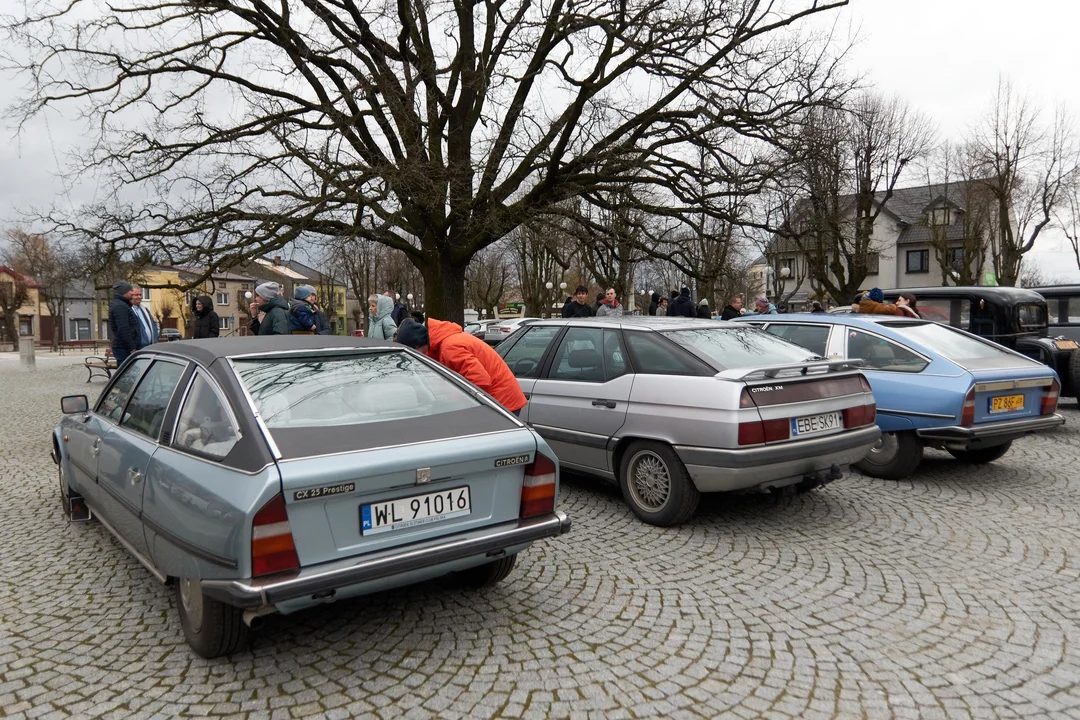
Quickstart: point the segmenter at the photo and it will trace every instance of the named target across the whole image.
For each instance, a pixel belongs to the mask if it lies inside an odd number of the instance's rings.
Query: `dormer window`
[[[933,226],[948,226],[951,222],[951,217],[950,208],[946,206],[943,206],[932,209],[930,215],[930,224]]]

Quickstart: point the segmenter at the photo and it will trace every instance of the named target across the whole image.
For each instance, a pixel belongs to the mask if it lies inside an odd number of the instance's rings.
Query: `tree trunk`
[[[460,324],[464,324],[465,296],[465,285],[464,280],[469,261],[453,257],[448,253],[442,253],[434,258],[429,257],[423,266],[419,267],[424,282],[425,290],[424,298],[425,304],[424,312],[426,317],[433,317],[439,320],[447,320]]]
[[[16,319],[14,315],[5,315],[3,317],[4,330],[7,338],[12,342],[14,351],[18,351],[19,347],[19,334]]]

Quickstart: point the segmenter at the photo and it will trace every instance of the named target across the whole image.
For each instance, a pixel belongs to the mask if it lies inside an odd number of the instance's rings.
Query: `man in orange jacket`
[[[451,322],[434,320],[429,317],[425,326],[408,317],[398,328],[396,340],[425,354],[446,367],[458,373],[493,397],[508,410],[516,414],[528,403],[517,380],[501,357],[485,342],[464,331],[461,326]]]

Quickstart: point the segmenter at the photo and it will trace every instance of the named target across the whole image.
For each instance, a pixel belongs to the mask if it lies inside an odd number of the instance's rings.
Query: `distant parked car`
[[[95,517],[160,581],[174,583],[181,626],[188,644],[204,658],[227,654],[238,647],[248,627],[270,612],[285,613],[453,573],[477,587],[500,582],[513,568],[516,556],[536,540],[568,531],[569,519],[556,509],[559,467],[554,453],[538,435],[471,384],[422,355],[394,343],[328,336],[286,336],[192,341],[148,348],[131,355],[91,408],[85,395],[63,398],[64,417],[51,438],[64,508],[75,520]]]
[[[1044,297],[1047,305],[1048,333],[1053,336],[1061,336],[1080,343],[1080,284],[1029,288]]]
[[[1052,368],[998,344],[939,323],[879,315],[801,314],[797,315],[745,317],[735,322],[758,324],[769,333],[802,346],[821,357],[864,360],[863,370],[872,387],[877,405],[877,422],[883,433],[880,441],[856,467],[870,476],[899,480],[914,474],[922,459],[924,446],[945,449],[958,460],[980,464],[995,461],[1007,453],[1014,439],[1063,424],[1064,420],[1056,411],[1061,384]]]
[[[680,524],[691,517],[703,492],[813,488],[840,477],[849,464],[862,459],[881,435],[874,422],[874,399],[867,379],[847,362],[820,360],[807,350],[746,325],[677,317],[625,316],[621,317],[535,321],[497,348],[530,400],[520,414],[556,450],[563,467],[616,481],[633,512],[644,522],[663,526]]]
[[[521,327],[536,322],[538,318],[515,318],[496,321],[488,325],[485,329],[484,340],[493,345],[497,345],[507,338],[515,331]]]
[[[496,319],[484,319],[465,323],[463,328],[465,332],[469,333],[480,339],[485,339],[486,330],[491,325],[500,321]]]
[[[355,329],[357,330],[354,330],[349,334],[353,337],[365,337],[365,335],[364,330],[360,329]]]
[[[182,335],[178,329],[174,328],[162,328],[159,332],[159,342],[177,341],[182,339]]]

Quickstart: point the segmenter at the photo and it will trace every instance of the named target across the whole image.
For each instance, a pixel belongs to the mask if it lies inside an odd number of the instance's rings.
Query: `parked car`
[[[817,360],[804,349],[748,326],[706,320],[668,317],[626,316],[606,318],[535,321],[496,349],[515,374],[529,402],[520,415],[551,444],[564,467],[617,482],[628,505],[645,522],[660,526],[681,524],[693,514],[702,492],[783,489],[794,485],[806,490],[840,477],[849,464],[861,460],[881,435],[874,422],[874,401],[867,379],[847,362]]]
[[[1063,424],[1064,418],[1056,412],[1060,383],[1053,369],[1031,358],[974,335],[939,323],[881,315],[800,314],[796,315],[740,318],[738,322],[758,324],[767,332],[800,345],[820,356],[838,359],[862,359],[877,402],[877,422],[883,433],[880,441],[856,467],[864,473],[878,478],[899,479],[913,475],[921,461],[924,447],[943,448],[959,460],[978,464],[992,462],[1006,455],[1014,439]]]
[[[515,331],[521,327],[536,322],[538,318],[515,318],[509,319],[499,320],[488,325],[485,329],[484,340],[493,345],[497,345],[506,339]]]
[[[161,328],[159,332],[159,342],[178,341],[182,339],[182,336],[179,330],[175,328]]]
[[[1048,326],[1046,302],[1042,295],[1032,290],[1012,287],[976,286],[972,287],[937,287],[885,290],[885,298],[893,303],[901,292],[913,292],[917,299],[917,309],[924,319],[939,321],[980,336],[1039,361],[1055,369],[1061,381],[1061,396],[1072,397],[1080,396],[1080,355],[1077,342],[1063,336],[1051,337]]]
[[[496,319],[482,319],[471,322],[467,322],[463,328],[465,332],[469,333],[480,339],[485,340],[487,328],[500,321]]]
[[[1080,284],[1030,288],[1046,299],[1047,307],[1048,331],[1051,335],[1064,337],[1080,343]]]
[[[231,653],[263,615],[285,613],[452,573],[479,587],[501,581],[512,569],[516,556],[534,541],[568,531],[570,521],[556,507],[559,472],[557,458],[541,437],[471,384],[418,353],[393,343],[332,336],[290,336],[190,341],[145,349],[132,355],[91,408],[83,395],[63,398],[64,417],[51,437],[64,508],[77,519],[97,518],[160,581],[174,583],[181,626],[188,644],[204,658]]]

